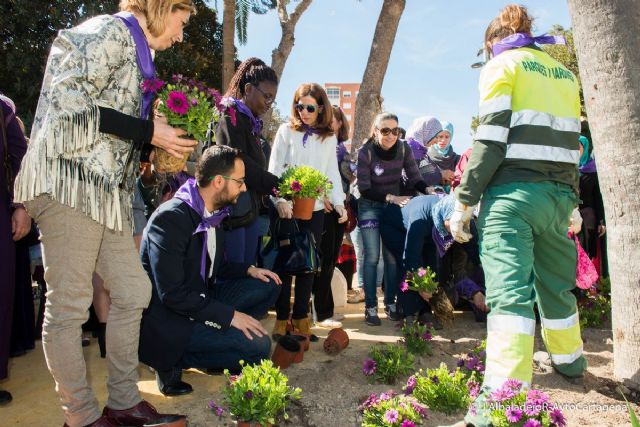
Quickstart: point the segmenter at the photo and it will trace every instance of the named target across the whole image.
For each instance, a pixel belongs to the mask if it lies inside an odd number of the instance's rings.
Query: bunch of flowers
[[[445,363],[442,363],[439,368],[433,369],[421,370],[409,379],[404,389],[405,394],[412,394],[420,403],[424,404],[434,410],[447,413],[452,413],[461,410],[466,409],[472,401],[470,390],[471,387],[478,388],[475,390],[476,396],[479,391],[480,385],[474,376],[470,379],[458,369],[450,373]]]
[[[486,362],[486,340],[483,340],[471,351],[465,356],[460,358],[457,363],[458,368],[470,378],[473,373],[480,383],[483,381]]]
[[[379,382],[387,384],[393,384],[397,378],[401,375],[407,374],[414,369],[414,356],[403,348],[392,344],[374,346],[369,353],[369,357],[363,362],[363,373],[371,378],[372,382]]]
[[[226,104],[222,97],[215,89],[207,88],[204,84],[193,79],[186,79],[181,75],[173,75],[171,83],[167,84],[163,80],[152,79],[143,81],[140,88],[146,93],[152,92],[156,93],[161,102],[158,107],[158,112],[165,116],[169,125],[184,129],[188,136],[200,141],[205,141],[208,127],[211,121],[218,121],[222,113],[227,112],[234,119],[235,111],[231,106]]]
[[[401,330],[403,335],[403,340],[409,352],[416,355],[431,355],[432,353],[431,344],[435,331],[432,324],[424,325],[418,322],[415,322],[407,324],[405,321]]]
[[[560,427],[566,426],[566,421],[562,411],[553,404],[545,393],[537,389],[522,390],[522,382],[512,379],[506,381],[500,388],[491,393],[486,402],[489,409],[489,414],[492,424],[497,427],[517,426],[530,427],[547,427],[551,426]]]
[[[362,414],[363,418],[362,423],[362,427],[377,427],[381,426],[404,427],[414,427],[421,424],[423,419],[427,417],[427,409],[414,401],[416,400],[390,391],[381,393],[380,395],[372,394],[360,405],[358,409]]]
[[[282,174],[280,186],[275,192],[276,196],[288,199],[299,198],[309,198],[318,199],[326,195],[333,186],[328,177],[319,171],[309,166],[299,166],[289,168]]]
[[[422,267],[412,271],[407,272],[405,280],[401,284],[400,289],[402,292],[413,291],[434,294],[438,288],[438,283],[435,279],[437,275],[427,265],[426,269]]]
[[[298,400],[301,396],[301,389],[288,386],[288,378],[280,370],[272,364],[271,360],[264,360],[258,365],[244,365],[243,361],[239,362],[243,367],[241,374],[232,377],[226,369],[225,374],[229,382],[223,390],[224,402],[228,407],[230,413],[240,421],[260,423],[264,425],[276,423],[276,419],[281,413],[285,420],[289,418],[285,408],[291,400]]]
[[[603,278],[593,287],[587,290],[577,290],[581,296],[578,299],[579,320],[581,328],[590,327],[600,327],[611,315],[610,286],[610,278]]]

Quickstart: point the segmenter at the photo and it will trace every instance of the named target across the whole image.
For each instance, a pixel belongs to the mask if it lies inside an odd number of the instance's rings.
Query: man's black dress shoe
[[[176,396],[188,394],[194,391],[191,385],[181,380],[182,374],[182,370],[178,368],[174,368],[167,371],[156,371],[156,379],[158,387],[161,393],[166,396]]]
[[[0,390],[0,405],[8,404],[8,403],[12,401],[12,396],[10,393],[10,392],[4,390]]]

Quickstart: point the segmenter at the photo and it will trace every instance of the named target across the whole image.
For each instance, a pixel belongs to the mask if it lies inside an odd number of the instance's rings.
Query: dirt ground
[[[356,407],[368,394],[392,389],[400,391],[407,378],[403,378],[395,385],[370,385],[360,369],[370,347],[379,342],[397,342],[401,333],[394,323],[384,319],[381,327],[365,326],[363,319],[363,304],[356,304],[335,310],[346,315],[344,326],[350,337],[349,348],[336,356],[327,356],[322,349],[322,343],[329,330],[313,329],[321,341],[312,344],[303,362],[286,369],[290,384],[301,388],[303,392],[301,403],[291,407],[289,426],[347,427],[360,425]],[[583,332],[585,354],[590,366],[582,384],[573,384],[554,373],[534,371],[534,384],[549,393],[554,402],[565,406],[564,410],[569,426],[630,426],[629,417],[621,397],[617,391],[612,372],[612,345],[610,329],[588,329]],[[14,395],[12,404],[0,408],[0,426],[62,426],[63,418],[54,389],[54,384],[47,370],[40,342],[35,350],[22,357],[10,360],[10,380],[0,383],[0,388],[8,390]],[[188,414],[191,427],[218,426],[232,426],[236,424],[226,413],[220,420],[206,408],[210,399],[220,402],[224,377],[207,375],[195,370],[186,372],[183,379],[193,385],[195,392],[186,396],[174,398],[163,397],[157,390],[154,375],[145,367],[141,365],[139,387],[143,397],[163,411]],[[485,336],[485,325],[475,322],[470,312],[456,312],[456,319],[453,325],[438,332],[433,345],[434,355],[417,359],[416,369],[437,367],[442,361],[453,367],[459,355],[464,354]],[[106,401],[106,362],[98,357],[97,343],[93,340],[85,352],[90,379],[101,405]],[[463,414],[448,416],[440,413],[430,412],[424,426],[434,426],[451,424],[459,420]],[[634,409],[639,413],[640,394],[636,394],[630,398],[635,402]],[[269,331],[275,318],[272,312],[264,322]],[[543,350],[539,335],[536,340],[536,350]]]

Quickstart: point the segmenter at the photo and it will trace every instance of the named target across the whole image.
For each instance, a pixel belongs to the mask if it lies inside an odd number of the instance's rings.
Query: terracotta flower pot
[[[313,210],[315,203],[315,198],[293,198],[293,217],[297,219],[308,220],[312,218]]]
[[[310,346],[310,336],[309,334],[305,334],[297,331],[293,331],[292,333],[291,331],[291,336],[292,336],[299,341],[304,348],[305,352],[309,350]]]
[[[294,359],[301,351],[301,346],[298,340],[295,339],[290,336],[283,336],[278,342],[271,358],[273,363],[281,369],[285,369],[289,367],[291,363],[293,363]]]
[[[349,342],[349,337],[347,333],[341,328],[333,328],[329,333],[324,343],[324,349],[327,354],[332,355],[336,355],[348,346]]]
[[[304,357],[304,353],[309,347],[309,338],[307,335],[296,332],[289,336],[299,342],[300,347],[299,351],[293,359],[293,363],[301,363]]]

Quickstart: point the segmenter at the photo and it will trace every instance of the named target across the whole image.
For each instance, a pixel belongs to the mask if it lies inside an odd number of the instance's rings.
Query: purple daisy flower
[[[463,367],[465,364],[465,360],[463,359],[458,359],[457,364],[458,367]]]
[[[520,390],[522,386],[522,382],[516,379],[508,379],[503,385],[502,387],[506,389],[515,390],[513,391],[518,391]]]
[[[415,427],[415,423],[410,420],[404,420],[401,425],[401,427]]]
[[[420,416],[420,417],[425,418],[427,417],[427,412],[426,408],[414,402],[412,402],[412,405],[414,409]]]
[[[547,395],[543,392],[539,390],[532,390],[534,389],[527,391],[527,395],[526,397],[527,403],[530,403],[534,405],[543,405],[549,403],[549,399]]]
[[[565,427],[566,425],[566,420],[561,410],[557,408],[555,408],[550,412],[550,416],[552,423],[553,423],[558,427]]]
[[[426,274],[426,269],[422,268],[419,268],[417,273],[419,277],[424,277]]]
[[[429,379],[435,384],[439,384],[439,378],[435,375],[434,375]]]
[[[405,281],[403,281],[400,286],[400,290],[403,292],[407,292],[409,288],[409,286],[407,282]]]
[[[299,192],[302,188],[302,184],[297,180],[294,180],[291,184],[290,186],[291,190],[295,192]]]
[[[244,395],[245,399],[250,400],[253,398],[253,392],[250,390],[244,393]]]
[[[535,417],[539,415],[542,410],[542,406],[538,404],[534,404],[530,402],[526,401],[524,405],[524,411],[527,416],[531,417]]]
[[[382,392],[379,397],[380,400],[382,401],[391,399],[393,395],[393,392]]]
[[[524,423],[523,427],[542,427],[542,425],[538,420],[534,419],[529,419]]]
[[[179,115],[185,115],[189,109],[187,98],[184,93],[177,91],[173,91],[169,93],[167,101],[167,107],[173,112]]]
[[[371,359],[367,359],[364,361],[363,368],[363,373],[368,376],[373,375],[376,371],[377,364],[376,364],[375,360]]]
[[[407,395],[412,393],[415,388],[417,384],[417,381],[415,377],[413,376],[412,376],[408,378],[404,391],[405,394]]]
[[[422,336],[422,338],[423,340],[428,341],[432,340],[433,337],[429,331],[426,331]]]
[[[397,410],[393,409],[390,409],[386,411],[385,416],[385,420],[391,424],[393,424],[398,421],[398,414]]]
[[[519,421],[522,417],[522,410],[517,407],[511,407],[511,406],[506,409],[505,414],[505,415],[507,419],[510,423],[515,423]]]
[[[474,381],[470,381],[466,384],[469,392],[470,397],[475,398],[480,394],[480,390],[481,386],[479,382]]]
[[[198,104],[198,100],[196,98],[192,98],[194,99],[191,99],[191,105],[193,106],[197,106]]]

